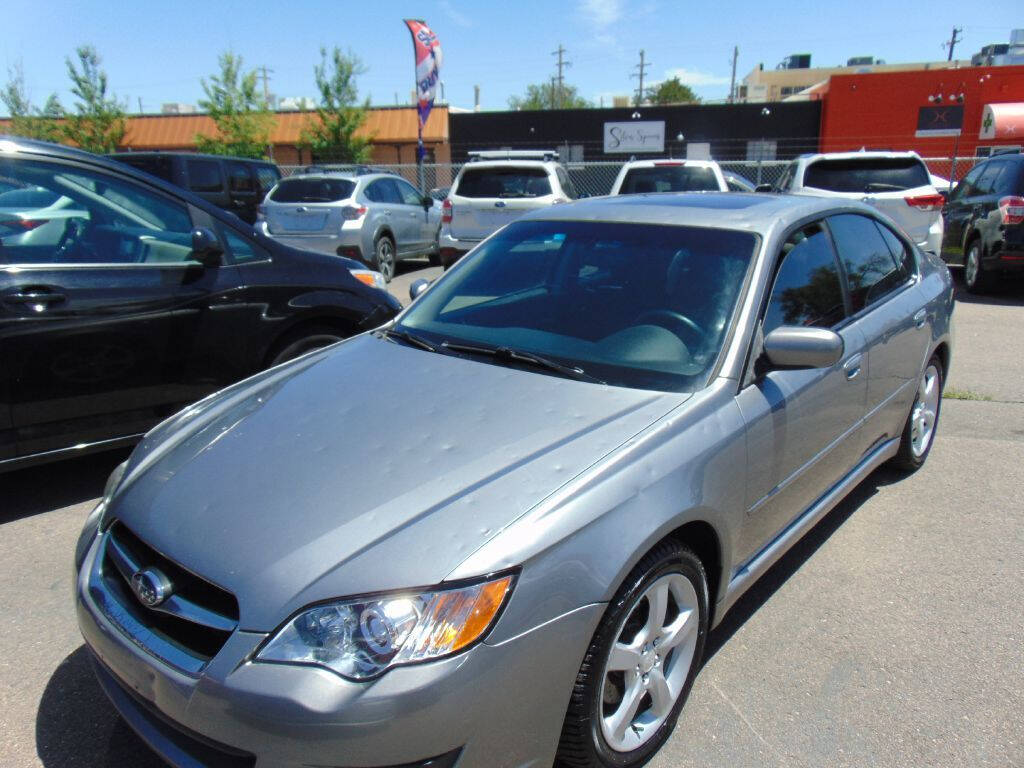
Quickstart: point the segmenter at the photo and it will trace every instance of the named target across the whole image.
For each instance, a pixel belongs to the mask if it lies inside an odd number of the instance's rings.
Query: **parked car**
[[[942,257],[949,264],[964,265],[964,283],[971,292],[980,293],[991,289],[1002,276],[1024,275],[1024,156],[1017,154],[1001,154],[978,164],[954,188],[943,210],[945,233],[942,248]]]
[[[256,221],[257,207],[267,192],[281,177],[280,170],[271,162],[247,158],[179,152],[124,152],[109,155],[114,159],[188,190],[223,210],[233,213],[250,225]]]
[[[717,162],[704,160],[688,160],[658,159],[656,160],[632,160],[623,164],[611,189],[610,195],[664,192],[707,191],[728,191],[729,186],[721,169]]]
[[[575,199],[579,197],[568,174],[558,160],[557,152],[528,150],[512,151],[470,151],[470,161],[461,168],[443,204],[439,237],[440,260],[446,269],[478,243],[505,225],[530,211]]]
[[[398,312],[400,304],[381,289],[382,279],[366,272],[359,263],[294,250],[267,238],[194,195],[120,163],[61,146],[0,137],[0,175],[23,186],[7,193],[35,199],[43,206],[35,211],[22,207],[17,215],[0,214],[0,449],[0,471],[132,442],[169,414],[215,390],[316,347],[329,344],[385,322]],[[41,233],[50,226],[59,227],[36,241],[24,235]],[[53,218],[53,200],[68,200]]]
[[[438,233],[441,218],[440,207],[433,198],[421,194],[408,182],[395,174],[367,170],[352,172],[311,172],[281,180],[268,194],[260,209],[260,226],[266,235],[292,246],[328,254],[334,254],[361,261],[379,271],[389,283],[399,260],[427,255],[433,265],[437,263]]]
[[[952,282],[945,264],[919,249],[876,209],[847,200],[729,193],[598,198],[534,211],[495,234],[428,288],[393,324],[259,375],[187,410],[153,430],[111,478],[76,547],[78,620],[101,684],[131,726],[173,765],[220,764],[415,766],[474,768],[562,764],[632,768],[646,763],[670,735],[695,677],[708,632],[765,570],[874,469],[889,460],[908,470],[922,466],[933,446],[951,348]]]
[[[945,200],[933,184],[927,166],[915,152],[859,151],[803,155],[793,161],[775,187],[775,191],[822,196],[862,201],[877,208],[894,219],[918,246],[935,254],[939,253],[943,237],[943,222],[941,212]]]

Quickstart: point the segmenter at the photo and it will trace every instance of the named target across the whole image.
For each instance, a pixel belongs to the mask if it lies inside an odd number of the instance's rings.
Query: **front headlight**
[[[383,291],[387,292],[387,284],[382,274],[378,271],[363,269],[349,269],[351,275],[361,282],[371,287],[377,288]]]
[[[256,660],[325,667],[344,677],[358,681],[373,678],[394,666],[441,658],[465,649],[484,636],[496,619],[510,592],[514,576],[506,575],[468,586],[366,598],[353,598],[306,609],[290,620],[256,654]]]

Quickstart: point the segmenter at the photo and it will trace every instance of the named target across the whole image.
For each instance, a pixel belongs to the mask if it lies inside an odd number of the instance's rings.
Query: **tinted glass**
[[[402,204],[402,199],[397,187],[391,179],[379,179],[368,185],[365,193],[367,198],[373,202],[383,203]]]
[[[454,193],[460,196],[472,198],[532,198],[551,194],[551,188],[545,168],[526,168],[505,167],[493,168],[466,169]]]
[[[876,192],[897,191],[929,185],[930,178],[924,164],[916,158],[856,158],[837,160],[819,160],[806,167],[803,186],[839,192]]]
[[[397,188],[401,196],[403,203],[407,205],[422,206],[422,200],[423,196],[418,192],[409,184],[400,180],[393,180],[392,182]]]
[[[173,164],[171,158],[167,157],[158,157],[148,156],[134,157],[116,156],[114,159],[132,166],[137,169],[158,177],[166,181],[173,182]]]
[[[873,220],[863,216],[850,214],[831,217],[829,223],[841,261],[845,269],[851,300],[851,308],[854,313],[877,301],[900,284],[904,280],[886,243]]]
[[[223,188],[220,163],[214,160],[196,159],[188,159],[186,163],[190,189],[197,191],[214,192],[219,191]]]
[[[960,182],[955,186],[950,196],[950,200],[957,200],[972,195],[976,186],[978,180],[985,169],[985,165],[979,165],[974,168],[962,178]]]
[[[60,200],[61,196],[50,190],[39,187],[29,187],[21,189],[16,189],[0,193],[0,208],[15,209],[29,209],[49,207]]]
[[[223,227],[222,231],[227,244],[233,263],[241,263],[269,259],[269,254],[257,246],[249,240],[239,235],[227,227]]]
[[[905,280],[916,273],[916,265],[912,250],[908,245],[886,226],[879,222],[875,222],[892,255],[898,266],[901,280]]]
[[[1024,164],[1013,162],[1000,162],[1001,169],[999,174],[995,179],[993,185],[993,193],[999,196],[1019,195],[1023,192],[1021,181],[1021,169],[1024,168]]]
[[[1002,171],[1005,164],[1001,162],[990,162],[985,164],[982,172],[973,187],[975,194],[984,195],[990,194],[994,191],[996,180]]]
[[[0,161],[0,175],[30,187],[43,189],[59,199],[52,206],[33,211],[29,214],[0,210],[0,263],[182,263],[191,259],[191,222],[186,205],[128,180],[49,162],[7,159]]]
[[[482,246],[443,281],[413,304],[402,325],[432,340],[512,347],[576,366],[613,385],[665,390],[690,391],[704,385],[721,349],[758,238],[751,233],[707,228],[600,222],[519,221],[512,224]]]
[[[341,201],[349,198],[355,188],[355,182],[347,179],[296,177],[282,180],[271,193],[269,199],[274,202],[283,203],[320,203]]]
[[[712,191],[719,189],[716,177],[712,169],[704,167],[670,166],[639,168],[630,169],[627,173],[620,190],[620,194],[631,194],[651,192]]]
[[[228,162],[229,183],[229,187],[232,192],[250,193],[255,191],[255,187],[254,180],[247,165],[236,162]]]
[[[845,318],[845,308],[838,266],[828,236],[820,225],[812,225],[792,235],[782,249],[782,260],[775,278],[763,326],[764,334],[783,325],[830,328]]]

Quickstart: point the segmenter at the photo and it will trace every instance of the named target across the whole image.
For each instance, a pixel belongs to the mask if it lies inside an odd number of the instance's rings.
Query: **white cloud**
[[[622,0],[580,0],[579,6],[581,13],[585,14],[591,23],[600,28],[608,27],[618,21],[622,15]]]
[[[439,7],[448,19],[459,27],[468,28],[474,26],[470,18],[456,9],[449,0],[440,0]]]
[[[727,85],[730,81],[730,77],[718,76],[713,74],[691,70],[684,68],[676,68],[665,71],[664,79],[669,80],[677,76],[681,83],[694,87],[712,86],[719,85]]]

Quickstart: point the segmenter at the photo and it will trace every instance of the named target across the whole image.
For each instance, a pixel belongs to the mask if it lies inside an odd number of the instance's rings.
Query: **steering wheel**
[[[79,248],[79,244],[85,232],[85,224],[80,219],[73,217],[67,219],[64,230],[56,245],[55,252],[55,261],[60,262],[64,262],[71,261],[73,256]]]
[[[657,309],[645,312],[636,319],[636,324],[653,323],[663,326],[681,338],[684,334],[695,335],[699,344],[703,344],[706,339],[706,332],[692,319],[678,312],[667,309]],[[678,331],[682,330],[683,334]]]

